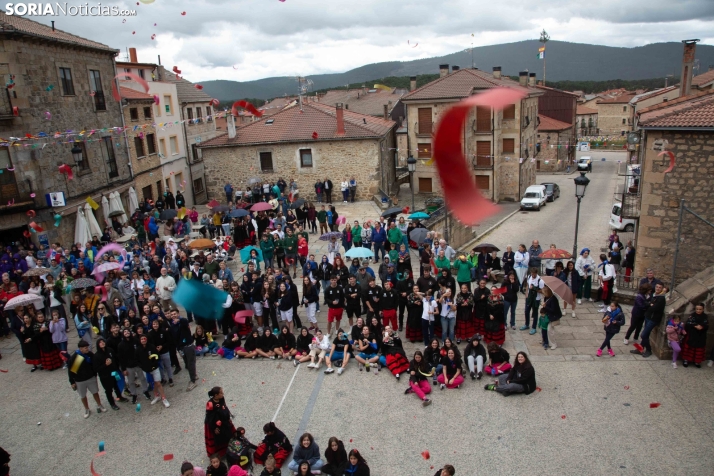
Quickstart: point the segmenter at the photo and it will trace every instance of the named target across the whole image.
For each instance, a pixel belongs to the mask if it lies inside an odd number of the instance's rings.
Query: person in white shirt
[[[423,304],[422,319],[422,332],[425,344],[427,345],[434,337],[434,325],[435,315],[438,314],[439,304],[433,297],[433,289],[427,289],[426,293],[422,299]]]
[[[545,262],[545,266],[546,276],[553,276],[555,271],[555,267],[556,263],[560,260],[556,259],[546,259]],[[549,250],[555,250],[557,249],[555,244],[551,244],[549,248]]]
[[[31,269],[37,267],[37,264],[32,251],[28,251],[28,253],[25,259],[27,263],[28,267],[28,269]]]
[[[310,354],[311,363],[306,367],[311,368],[319,369],[327,351],[331,350],[331,344],[328,336],[323,334],[321,330],[318,330],[311,344],[309,345],[310,349]],[[317,363],[315,363],[315,357],[319,357]]]
[[[578,299],[577,303],[581,305],[583,297],[592,302],[591,293],[593,273],[595,269],[595,264],[593,260],[589,255],[590,251],[589,248],[583,248],[580,253],[580,255],[577,259],[575,265],[575,269],[578,273],[580,275],[582,284],[580,289],[577,294]]]
[[[526,284],[526,280],[525,279],[528,272],[528,265],[530,258],[530,256],[525,245],[520,243],[518,250],[514,255],[514,270],[518,278],[518,281],[521,288],[521,292],[525,293],[524,288]]]
[[[538,269],[534,267],[530,269],[530,274],[526,281],[528,292],[525,305],[525,325],[520,328],[520,330],[526,330],[529,328],[531,316],[532,318],[532,327],[529,333],[534,335],[536,332],[538,316],[542,294],[542,289],[544,288],[545,284],[538,274]]]
[[[176,309],[176,305],[172,302],[172,294],[176,287],[176,283],[173,277],[170,276],[166,267],[161,267],[161,276],[156,281],[155,287],[156,293],[161,303],[161,305],[165,312],[171,309]]]
[[[343,198],[343,203],[347,203],[348,202],[349,190],[349,181],[345,180],[341,182],[341,190]]]
[[[602,296],[603,306],[597,311],[602,312],[606,312],[610,304],[613,292],[615,281],[616,273],[614,265],[610,264],[605,254],[601,254],[600,259],[601,263],[598,275],[598,279],[602,288]]]

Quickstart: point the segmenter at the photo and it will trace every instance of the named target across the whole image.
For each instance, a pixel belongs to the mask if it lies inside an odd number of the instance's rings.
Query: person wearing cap
[[[71,356],[68,362],[68,372],[69,382],[73,390],[77,391],[85,409],[84,418],[89,418],[90,412],[87,396],[87,390],[91,393],[97,405],[97,413],[105,413],[107,411],[102,404],[98,391],[98,386],[96,376],[96,372],[93,365],[94,354],[89,349],[89,343],[84,340],[80,340],[78,344],[78,349]]]
[[[172,294],[176,287],[176,283],[173,277],[170,276],[166,267],[161,267],[161,276],[156,281],[156,293],[161,303],[163,309],[167,311],[176,305],[172,302]],[[204,272],[208,272],[207,271],[204,267]]]
[[[488,359],[486,350],[481,343],[482,337],[479,333],[470,338],[464,351],[464,357],[468,366],[472,380],[479,379],[483,376],[483,371],[484,365]]]

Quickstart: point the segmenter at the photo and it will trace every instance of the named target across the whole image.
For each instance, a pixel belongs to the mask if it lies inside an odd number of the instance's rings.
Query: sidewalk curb
[[[507,215],[495,224],[482,233],[477,236],[473,239],[460,247],[461,248],[465,248],[467,249],[471,247],[471,245],[479,241],[484,237],[502,225],[506,221],[514,215],[520,212],[520,207]]]

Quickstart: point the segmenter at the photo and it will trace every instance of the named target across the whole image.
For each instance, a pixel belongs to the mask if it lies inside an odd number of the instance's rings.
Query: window
[[[156,154],[156,148],[155,135],[154,133],[153,133],[146,134],[147,149],[148,155],[151,155]]]
[[[170,144],[171,153],[172,155],[176,155],[179,153],[177,136],[172,136],[169,138]]]
[[[193,120],[193,109],[191,108],[186,108],[187,118],[189,121],[192,120]]]
[[[432,151],[431,147],[432,147],[431,143],[419,143],[418,146],[418,158],[422,158],[429,159],[432,157]]]
[[[262,152],[259,154],[260,160],[260,166],[262,172],[272,172],[274,171],[273,167],[272,152]]]
[[[161,138],[159,141],[159,153],[165,158],[167,155],[166,143],[164,138]]]
[[[137,158],[140,158],[145,157],[145,153],[143,139],[135,135],[134,140],[134,144]]]
[[[476,146],[476,155],[477,155],[475,163],[477,167],[491,167],[491,141],[477,141]]]
[[[19,191],[16,182],[14,171],[6,170],[9,168],[13,168],[11,159],[8,147],[0,147],[0,168],[4,169],[4,173],[0,174],[0,199],[3,204],[19,198]]]
[[[143,109],[144,118],[147,119],[151,119],[152,117],[152,107],[150,106],[145,106]]]
[[[301,149],[299,150],[300,158],[300,166],[304,168],[314,167],[313,166],[312,153],[311,149]]]
[[[626,119],[623,118],[622,120],[622,124],[625,125],[626,123]]]
[[[193,183],[194,193],[198,194],[204,192],[203,178],[198,178],[193,181]]]
[[[149,198],[147,199],[153,200],[152,186],[148,184],[148,186],[142,188],[142,196],[144,199]]]
[[[162,180],[159,180],[156,182],[157,194],[160,197],[163,193]]]
[[[505,107],[503,111],[503,120],[511,120],[515,119],[515,104]]]
[[[627,106],[623,106],[623,112],[627,112]]]
[[[95,92],[93,97],[96,111],[102,110],[106,110],[106,103],[103,91],[100,72],[97,70],[90,70],[90,89]]]
[[[59,68],[60,73],[60,77],[63,95],[75,95],[75,92],[72,78],[71,69],[69,68]]]
[[[111,136],[102,137],[101,149],[102,155],[108,166],[109,170],[109,177],[111,178],[118,177],[119,174],[118,171],[113,141]]]
[[[432,179],[427,177],[419,177],[418,180],[418,192],[421,193],[432,193],[433,190],[432,185]]]
[[[481,132],[490,132],[492,128],[491,125],[491,110],[489,107],[485,107],[477,106],[476,111],[476,131]]]
[[[195,163],[195,161],[199,161],[202,159],[202,155],[201,151],[198,146],[198,144],[192,144],[191,146],[192,154],[192,158]]]
[[[418,108],[418,134],[423,135],[427,135],[432,133],[432,108]]]
[[[88,158],[86,148],[85,142],[76,142],[72,144],[78,146],[82,149],[82,160],[76,165],[80,171],[86,171],[90,170]]]
[[[502,139],[502,149],[503,153],[514,153],[515,151],[515,139]]]
[[[207,122],[211,122],[212,120],[212,116],[211,107],[209,106],[206,107]]]
[[[476,175],[475,177],[476,181],[476,185],[479,190],[489,190],[490,188],[490,183],[489,176],[487,175]]]
[[[164,95],[165,111],[168,115],[172,115],[172,99],[171,95]]]
[[[145,70],[143,69],[138,69],[138,73],[141,78],[144,79],[145,79]]]
[[[181,172],[174,174],[175,185],[176,189],[180,188],[182,184],[183,180],[183,175]]]
[[[202,122],[203,117],[202,112],[202,108],[200,107],[196,107],[196,116],[199,121],[197,122]]]
[[[130,116],[131,121],[139,121],[138,108],[129,108]]]

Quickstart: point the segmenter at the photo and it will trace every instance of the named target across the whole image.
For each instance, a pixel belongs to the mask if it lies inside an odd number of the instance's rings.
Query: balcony
[[[492,169],[493,165],[493,158],[489,156],[488,157],[484,156],[478,156],[472,159],[472,165],[474,170],[485,169]]]
[[[637,164],[620,163],[618,170],[618,175],[624,179],[622,183],[617,183],[614,198],[622,203],[622,210],[621,214],[622,218],[639,218],[640,214],[641,192],[640,181],[641,177],[640,172],[640,166]]]
[[[433,130],[433,122],[423,123],[415,122],[415,129],[417,137],[431,137]]]
[[[10,94],[12,93],[6,87],[4,93],[0,93],[0,120],[12,120],[14,116],[12,104]]]

